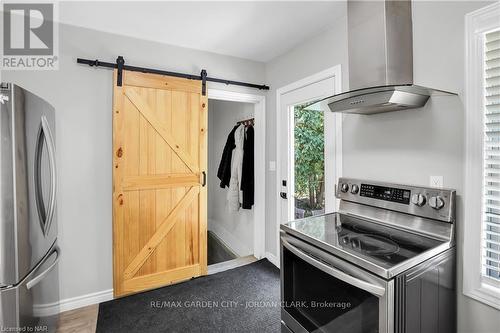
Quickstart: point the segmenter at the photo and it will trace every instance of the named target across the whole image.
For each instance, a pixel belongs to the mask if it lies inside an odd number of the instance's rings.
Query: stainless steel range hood
[[[349,81],[350,91],[330,97],[320,102],[327,104],[331,111],[336,112],[363,114],[371,114],[423,107],[432,94],[454,94],[445,91],[414,85],[413,74],[412,11],[411,0],[385,1],[348,1],[347,8],[348,30]]]

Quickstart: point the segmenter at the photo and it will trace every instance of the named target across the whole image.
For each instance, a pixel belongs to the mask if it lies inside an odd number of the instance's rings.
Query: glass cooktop
[[[328,215],[315,216],[290,222],[284,225],[284,229],[309,237],[324,243],[331,247],[345,251],[354,256],[368,261],[384,268],[388,269],[444,243],[443,241],[386,226],[373,222],[355,217],[338,213],[326,214]]]

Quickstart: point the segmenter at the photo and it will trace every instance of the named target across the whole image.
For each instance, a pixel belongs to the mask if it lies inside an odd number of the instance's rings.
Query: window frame
[[[466,48],[466,98],[465,127],[466,131],[465,148],[465,178],[464,199],[465,219],[463,237],[463,294],[480,301],[495,308],[500,309],[500,288],[491,283],[488,283],[482,273],[482,237],[483,221],[484,163],[484,112],[476,112],[484,109],[484,34],[499,28],[498,17],[500,17],[500,2],[496,3],[467,14],[465,18]]]

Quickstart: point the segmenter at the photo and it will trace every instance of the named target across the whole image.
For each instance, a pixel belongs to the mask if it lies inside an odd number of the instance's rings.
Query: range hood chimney
[[[447,92],[415,85],[413,79],[412,11],[411,0],[400,0],[394,1],[386,0],[384,1],[348,1],[347,6],[348,33],[349,81],[350,91],[327,98],[321,102],[326,103],[333,112],[364,114],[371,114],[417,108],[424,106],[431,95],[436,93],[443,94],[453,94]]]

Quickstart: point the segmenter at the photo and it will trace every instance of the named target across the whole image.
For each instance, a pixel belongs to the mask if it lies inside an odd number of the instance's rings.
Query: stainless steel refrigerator
[[[55,117],[54,108],[41,98],[14,84],[0,83],[0,90],[0,255],[0,331],[32,331],[55,332],[58,319],[59,289],[58,264],[61,253],[57,243],[56,198]]]

